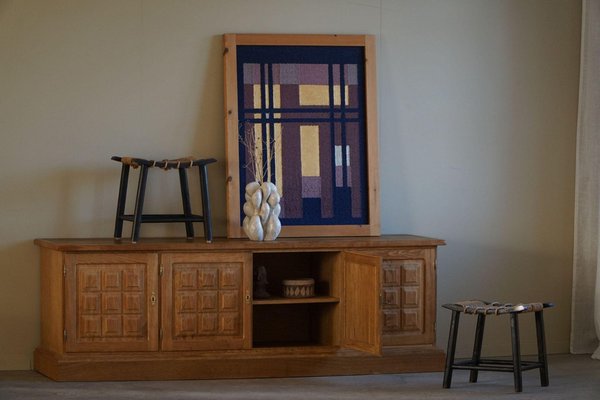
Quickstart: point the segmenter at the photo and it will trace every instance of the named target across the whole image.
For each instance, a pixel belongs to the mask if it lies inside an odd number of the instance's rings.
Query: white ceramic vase
[[[250,240],[259,241],[271,241],[276,239],[281,230],[281,223],[278,217],[281,210],[280,203],[280,196],[276,186],[270,182],[264,182],[261,184],[258,182],[251,182],[246,185],[245,190],[245,197],[246,201],[243,207],[245,217],[243,221],[243,229]]]

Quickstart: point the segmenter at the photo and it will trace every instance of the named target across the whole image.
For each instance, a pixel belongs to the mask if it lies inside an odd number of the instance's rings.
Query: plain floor
[[[99,382],[55,382],[33,371],[0,371],[0,400],[42,399],[46,400],[81,399],[166,400],[177,399],[246,400],[259,399],[263,400],[288,399],[359,399],[363,400],[398,399],[569,399],[577,400],[600,399],[600,361],[592,360],[589,355],[551,355],[549,359],[550,387],[540,387],[538,370],[524,372],[523,393],[515,393],[513,388],[512,373],[480,372],[479,383],[468,383],[468,371],[455,371],[451,390],[442,388],[442,373],[423,373],[357,376],[220,380]]]

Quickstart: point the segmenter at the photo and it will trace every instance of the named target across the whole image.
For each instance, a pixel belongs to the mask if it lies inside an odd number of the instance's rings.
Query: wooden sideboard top
[[[331,250],[349,248],[386,248],[409,247],[429,247],[445,245],[445,240],[412,235],[383,235],[375,237],[321,237],[299,238],[279,238],[274,241],[257,242],[246,239],[238,239],[216,238],[210,243],[206,243],[202,237],[189,240],[182,238],[144,238],[136,243],[131,243],[129,239],[115,240],[111,238],[65,238],[35,239],[33,243],[40,247],[63,251],[202,251],[221,251],[225,250],[248,251],[282,251],[305,250]]]

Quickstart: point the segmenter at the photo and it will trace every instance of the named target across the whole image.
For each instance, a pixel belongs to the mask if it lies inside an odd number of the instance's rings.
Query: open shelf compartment
[[[253,264],[255,270],[263,265],[266,269],[267,283],[266,289],[271,297],[262,299],[253,299],[253,347],[339,346],[339,337],[334,334],[341,321],[341,278],[342,271],[339,252],[273,252],[271,253],[254,253]],[[312,278],[315,282],[315,296],[300,298],[283,297],[282,280]]]

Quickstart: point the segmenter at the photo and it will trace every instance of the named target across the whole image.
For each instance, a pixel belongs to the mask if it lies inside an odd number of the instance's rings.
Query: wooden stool
[[[540,368],[541,386],[548,386],[549,382],[545,338],[543,316],[543,309],[554,306],[550,303],[511,304],[493,303],[476,300],[442,305],[452,311],[443,386],[450,389],[453,369],[470,370],[470,382],[477,382],[478,371],[489,371],[510,372],[514,373],[514,386],[516,392],[522,392],[522,371]],[[512,360],[485,359],[480,357],[486,316],[509,314],[510,318],[512,346]],[[518,315],[526,312],[535,312],[538,354],[537,361],[521,361]],[[454,362],[458,331],[460,313],[477,315],[477,321],[474,346],[471,360]]]
[[[212,240],[212,230],[210,204],[208,190],[207,165],[217,161],[213,159],[194,159],[190,157],[181,159],[156,161],[138,158],[113,156],[111,159],[122,163],[121,175],[115,223],[114,238],[120,240],[122,235],[123,221],[133,222],[131,240],[134,244],[139,238],[140,224],[145,223],[156,223],[179,222],[185,223],[187,239],[194,239],[194,233],[193,222],[203,222],[205,239],[209,244]],[[143,209],[148,169],[156,166],[165,170],[177,169],[179,173],[181,193],[183,206],[183,214],[143,214]],[[192,214],[186,169],[197,165],[199,170],[203,215]],[[140,172],[134,211],[134,214],[125,214],[125,207],[130,166],[135,169],[140,168]]]

